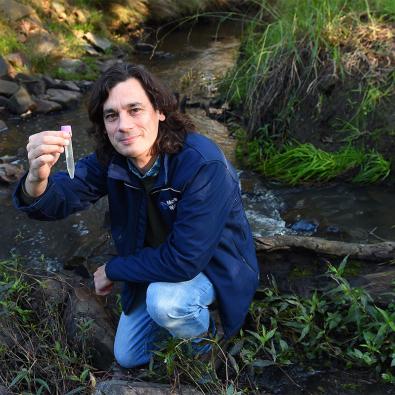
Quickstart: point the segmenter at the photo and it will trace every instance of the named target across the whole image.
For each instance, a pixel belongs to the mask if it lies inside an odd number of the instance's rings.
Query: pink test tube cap
[[[67,132],[71,135],[72,134],[72,130],[70,125],[65,125],[61,126],[61,131]]]

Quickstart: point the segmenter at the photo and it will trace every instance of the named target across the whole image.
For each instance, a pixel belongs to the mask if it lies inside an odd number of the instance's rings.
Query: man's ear
[[[159,121],[163,121],[167,118],[166,117],[161,111],[159,114]]]

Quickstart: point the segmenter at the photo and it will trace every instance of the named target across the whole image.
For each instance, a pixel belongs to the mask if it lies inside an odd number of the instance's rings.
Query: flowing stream
[[[239,170],[245,206],[254,234],[263,236],[279,233],[296,233],[297,225],[302,220],[310,226],[302,234],[316,234],[324,237],[359,242],[375,242],[383,240],[395,240],[395,202],[393,189],[380,186],[355,186],[348,184],[331,184],[321,187],[303,187],[291,188],[267,181],[249,171]],[[233,65],[236,58],[239,44],[239,32],[232,24],[226,23],[219,27],[215,24],[197,25],[188,32],[182,31],[172,32],[157,49],[163,52],[151,59],[149,55],[135,55],[130,61],[144,64],[167,83],[173,90],[189,96],[190,100],[206,100],[215,94],[215,81]],[[105,199],[86,211],[57,222],[42,222],[31,220],[13,208],[11,200],[12,187],[0,184],[0,259],[9,257],[13,253],[29,258],[29,265],[46,265],[47,270],[57,270],[82,246],[98,240],[104,234],[104,215],[107,204]],[[7,121],[9,130],[0,134],[0,156],[17,155],[20,163],[27,167],[24,148],[30,134],[44,130],[58,129],[63,124],[72,124],[74,155],[76,160],[92,151],[92,144],[85,132],[88,122],[85,107],[82,103],[77,109],[23,119],[17,118]],[[197,126],[198,131],[209,136],[221,146],[231,161],[235,164],[234,154],[235,140],[229,137],[227,129],[221,124],[207,117],[201,108],[187,109]],[[63,156],[56,167],[65,170],[65,162]],[[369,394],[388,393],[369,388]]]

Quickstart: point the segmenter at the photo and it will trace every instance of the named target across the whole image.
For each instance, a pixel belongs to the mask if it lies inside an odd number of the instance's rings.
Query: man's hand
[[[94,274],[94,276],[95,290],[97,295],[105,296],[112,292],[113,282],[107,278],[105,271],[105,265],[103,265],[98,268]]]
[[[33,197],[39,197],[46,189],[51,169],[56,162],[58,161],[60,154],[64,152],[64,146],[69,144],[70,138],[69,134],[67,132],[57,131],[45,131],[40,133],[34,134],[29,137],[29,141],[26,148],[27,148],[29,163],[29,172],[25,181],[25,189],[28,194]]]

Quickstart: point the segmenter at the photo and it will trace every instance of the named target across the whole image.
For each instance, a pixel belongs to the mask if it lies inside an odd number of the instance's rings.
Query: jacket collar
[[[142,188],[141,181],[128,167],[127,158],[123,156],[116,152],[110,162],[108,169],[108,177],[114,179],[122,181],[136,188]],[[153,190],[160,189],[168,185],[168,177],[169,155],[164,153],[161,157],[161,164],[159,172]]]

